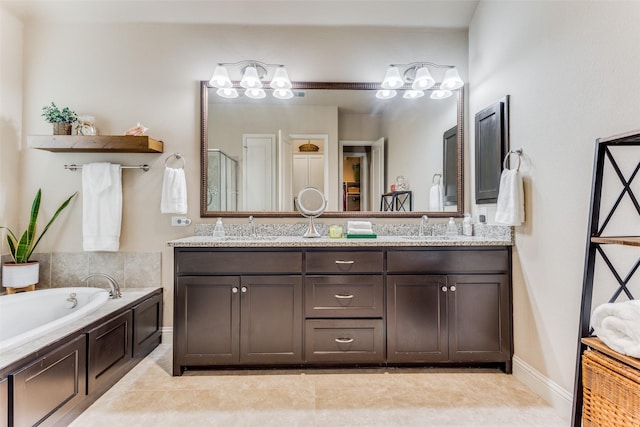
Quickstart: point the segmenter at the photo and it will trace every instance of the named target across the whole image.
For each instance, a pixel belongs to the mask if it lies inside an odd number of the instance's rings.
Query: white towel
[[[187,214],[187,196],[186,181],[184,171],[182,168],[172,168],[166,167],[164,173],[161,198],[161,213],[170,213]]]
[[[502,173],[500,183],[495,220],[496,223],[514,226],[519,226],[525,221],[523,180],[517,169],[510,170],[505,168]]]
[[[83,247],[85,251],[118,251],[121,227],[122,209],[121,167],[117,164],[103,163],[93,163],[82,166],[83,215]]]
[[[371,221],[347,221],[347,234],[373,234],[372,225]]]
[[[443,188],[442,184],[436,183],[438,184],[433,184],[430,190],[429,199],[429,211],[443,211]]]
[[[620,353],[636,358],[640,358],[640,299],[616,303],[608,303],[598,306],[594,311],[591,319],[595,334],[607,345],[614,350]]]

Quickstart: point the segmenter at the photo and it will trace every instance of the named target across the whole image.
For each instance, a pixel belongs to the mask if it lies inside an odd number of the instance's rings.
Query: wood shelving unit
[[[147,136],[100,135],[94,136],[70,135],[37,135],[37,136],[27,136],[28,147],[54,152],[114,152],[137,153],[163,153],[163,142]]]
[[[591,238],[591,243],[608,244],[612,244],[628,246],[640,246],[640,237],[636,236],[619,236],[613,237],[595,237]]]

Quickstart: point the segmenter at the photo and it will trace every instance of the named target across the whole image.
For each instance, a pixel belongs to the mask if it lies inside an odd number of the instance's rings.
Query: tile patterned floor
[[[237,371],[210,371],[188,372],[181,377],[171,377],[171,345],[163,344],[74,421],[72,427],[126,426],[392,426],[507,427],[525,426],[564,427],[569,422],[561,419],[553,409],[514,377],[496,371],[420,369],[317,370]]]

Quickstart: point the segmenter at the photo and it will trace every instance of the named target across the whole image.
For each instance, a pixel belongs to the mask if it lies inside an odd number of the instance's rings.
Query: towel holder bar
[[[516,168],[518,171],[521,163],[521,156],[523,152],[522,148],[518,149],[508,151],[503,161],[503,169],[507,169],[507,162],[512,154],[516,154],[518,159],[518,164]]]
[[[182,160],[182,166],[179,168],[183,169],[186,165],[186,162],[183,155],[181,153],[177,152],[174,153],[170,155],[165,158],[164,162],[165,168],[170,160],[173,159]]]
[[[141,169],[145,172],[149,171],[150,167],[150,166],[146,164],[141,164],[143,165],[123,165],[122,164],[121,169]],[[82,169],[83,165],[71,164],[67,165],[66,163],[63,168],[73,171],[75,171],[79,169]]]

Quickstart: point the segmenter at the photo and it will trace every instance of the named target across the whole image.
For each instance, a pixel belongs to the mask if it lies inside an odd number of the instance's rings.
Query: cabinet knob
[[[453,293],[454,292],[456,291],[456,286],[451,286],[450,289]]]
[[[232,293],[237,293],[238,291],[238,287],[232,287]]]
[[[444,292],[447,292],[448,288],[446,286],[442,286],[441,290]]]
[[[244,293],[248,292],[247,291],[247,287],[246,286],[242,286],[241,288],[241,292]]]

